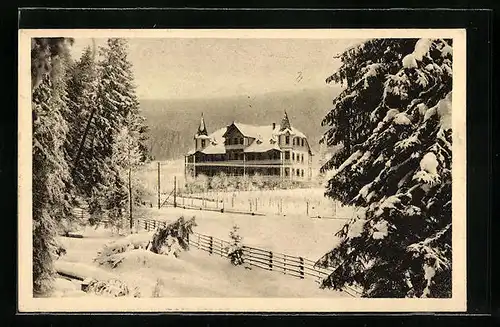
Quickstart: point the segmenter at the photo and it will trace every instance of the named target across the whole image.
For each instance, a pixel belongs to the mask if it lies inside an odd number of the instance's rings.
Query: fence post
[[[272,272],[273,268],[273,254],[270,250],[269,253],[269,257],[270,255],[269,263],[269,267]]]
[[[300,275],[301,277],[299,278],[304,279],[304,259],[301,257],[299,257],[300,265]]]
[[[161,196],[160,179],[161,181],[160,174],[160,163],[158,160],[157,165],[157,187],[158,187],[157,191],[157,195],[158,209],[160,209],[161,205]]]
[[[174,176],[174,182],[173,199],[173,203],[175,209],[177,206],[177,187],[176,176]]]
[[[309,215],[309,203],[310,202],[306,201],[306,213],[308,217]]]
[[[209,253],[212,254],[213,254],[213,238],[214,237],[210,236],[209,249]]]

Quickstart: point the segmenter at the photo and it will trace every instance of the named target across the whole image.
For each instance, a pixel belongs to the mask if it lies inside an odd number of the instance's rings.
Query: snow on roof
[[[274,130],[272,125],[268,125],[258,126],[245,124],[234,122],[234,126],[246,137],[250,137],[255,139],[249,146],[244,149],[244,152],[264,152],[275,149],[276,150],[281,150],[278,144],[277,135],[284,134],[282,133],[288,131],[293,135],[305,138],[307,137],[301,132],[293,127],[284,131],[280,132],[280,125],[276,124]],[[210,142],[204,149],[199,151],[200,152],[206,154],[222,154],[226,153],[224,144],[225,140],[224,135],[226,132],[228,127],[224,127],[203,138],[209,138]],[[189,156],[196,152],[193,148],[188,153]]]
[[[243,135],[249,137],[258,138],[259,135],[266,136],[270,134],[271,136],[276,135],[283,134],[286,130],[290,131],[290,134],[305,138],[306,137],[302,132],[292,126],[291,129],[286,129],[280,132],[280,128],[281,128],[280,124],[276,124],[274,130],[272,129],[272,125],[263,125],[259,126],[243,124],[236,122],[234,124]]]

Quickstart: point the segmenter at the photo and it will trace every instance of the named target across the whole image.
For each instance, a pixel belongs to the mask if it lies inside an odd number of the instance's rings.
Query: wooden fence
[[[288,207],[283,198],[275,199],[250,198],[245,200],[237,199],[236,193],[233,193],[233,196],[223,196],[204,194],[199,195],[183,194],[177,194],[176,206],[186,209],[194,209],[232,213],[259,215],[259,216],[272,215],[279,215],[296,214],[302,211],[305,216],[312,218],[324,219],[345,220],[352,219],[352,213],[350,216],[345,213],[341,216],[337,216],[337,212],[336,205],[332,215],[326,213],[325,208],[322,212],[318,212],[316,207],[320,205],[315,201],[304,200],[304,202],[292,201],[295,206],[291,207],[288,200]],[[170,206],[174,204],[173,199],[166,199],[164,203]]]
[[[136,219],[138,218],[134,219],[134,227],[137,231],[138,230],[142,229],[148,231],[148,232],[153,231],[160,227],[166,227],[168,223],[169,222],[163,221],[159,221],[151,219]]]
[[[334,270],[315,267],[315,261],[305,258],[271,251],[245,245],[242,246],[244,263],[250,266],[270,271],[281,273],[296,278],[313,280],[319,283]],[[228,255],[228,249],[232,243],[228,241],[204,234],[193,232],[188,238],[189,245],[206,252],[210,254],[226,258]],[[150,219],[135,219],[136,228],[152,231],[159,227],[164,227],[168,223],[164,221],[158,221]],[[343,291],[352,296],[359,297],[361,292],[351,287],[346,287]]]
[[[73,208],[72,212],[74,216],[83,220],[84,219],[89,219],[90,217],[90,215],[86,209],[87,208],[79,207],[75,207],[77,208]]]

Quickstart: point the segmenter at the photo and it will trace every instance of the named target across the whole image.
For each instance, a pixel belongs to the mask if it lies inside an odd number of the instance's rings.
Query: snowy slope
[[[138,289],[142,297],[153,297],[153,293],[160,297],[310,297],[328,297],[349,296],[345,293],[328,290],[320,290],[318,286],[314,281],[297,279],[274,272],[270,272],[258,269],[249,270],[242,267],[233,267],[227,259],[209,255],[205,252],[194,249],[184,253],[178,258],[160,255],[140,249],[128,251],[122,263],[116,268],[98,267],[92,260],[102,246],[108,242],[117,239],[108,233],[108,238],[104,238],[105,230],[98,233],[87,228],[83,233],[85,238],[79,239],[60,237],[60,242],[67,248],[67,254],[59,260],[58,265],[63,267],[67,270],[76,269],[82,273],[88,273],[99,272],[98,276],[114,276],[125,282],[131,290]],[[59,281],[57,296],[80,296],[80,293],[68,291],[69,287],[66,281]],[[109,275],[102,272],[107,271]]]

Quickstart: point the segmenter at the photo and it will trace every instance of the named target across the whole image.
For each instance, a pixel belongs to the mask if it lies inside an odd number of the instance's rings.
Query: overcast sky
[[[129,45],[129,59],[132,63],[138,95],[140,99],[189,98],[214,97],[240,95],[252,95],[276,91],[297,90],[308,88],[326,88],[325,79],[339,67],[340,61],[332,56],[362,40],[330,39],[220,39],[195,38],[171,39],[132,38],[127,40]],[[78,60],[84,47],[92,44],[91,39],[75,39],[73,50],[73,57]],[[105,45],[105,39],[96,39],[96,45]]]

